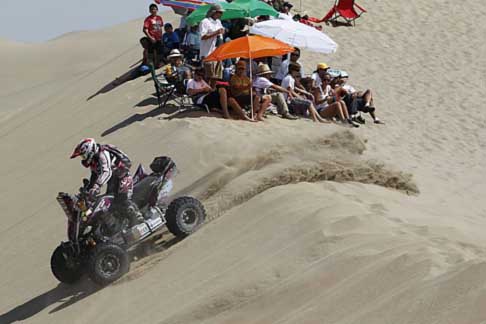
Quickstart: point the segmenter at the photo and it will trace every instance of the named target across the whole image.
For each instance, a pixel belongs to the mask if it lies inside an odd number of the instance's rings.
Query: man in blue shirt
[[[169,54],[171,50],[175,49],[179,49],[180,40],[179,39],[178,34],[173,31],[173,26],[169,23],[164,24],[164,29],[165,33],[163,34],[164,54],[167,55]]]

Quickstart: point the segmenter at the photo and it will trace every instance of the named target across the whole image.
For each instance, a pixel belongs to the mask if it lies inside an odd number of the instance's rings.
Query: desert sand
[[[378,115],[387,125],[373,125],[370,118],[357,130],[334,125],[319,125],[305,120],[289,121],[274,117],[258,124],[224,120],[218,117],[181,115],[167,120],[168,115],[157,109],[151,81],[145,76],[110,89],[111,81],[128,71],[140,58],[141,19],[100,31],[74,33],[37,45],[0,41],[0,85],[0,216],[0,323],[155,323],[302,324],[343,323],[377,324],[486,323],[486,200],[482,199],[486,190],[485,161],[486,25],[479,20],[486,15],[486,6],[483,0],[460,1],[360,1],[368,11],[353,28],[324,26],[324,31],[340,45],[336,54],[325,56],[304,52],[302,59],[308,71],[321,61],[350,72],[350,85],[374,90]],[[209,217],[207,224],[195,234],[176,244],[168,234],[154,247],[151,255],[132,263],[130,274],[102,290],[86,280],[72,287],[59,284],[50,272],[49,261],[52,251],[65,237],[65,216],[55,200],[58,191],[75,192],[87,170],[68,158],[74,146],[83,136],[118,145],[138,162],[148,165],[155,155],[171,155],[180,169],[173,195],[190,194],[204,201]],[[322,17],[332,2],[303,1],[303,8],[313,16]],[[176,22],[176,16],[167,12],[166,19]]]

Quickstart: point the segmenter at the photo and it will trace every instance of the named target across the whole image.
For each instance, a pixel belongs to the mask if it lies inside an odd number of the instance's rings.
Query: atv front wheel
[[[88,268],[88,274],[91,279],[98,284],[104,286],[109,284],[115,281],[128,272],[130,264],[129,260],[128,253],[119,246],[111,243],[100,243],[93,250],[89,259]]]
[[[172,201],[168,206],[166,215],[167,227],[171,233],[178,237],[184,237],[195,232],[204,222],[206,217],[206,213],[204,207],[200,201],[192,197],[179,197]]]
[[[60,244],[54,251],[51,257],[51,270],[53,274],[60,282],[68,284],[72,284],[78,281],[82,276],[82,267],[78,259],[74,257],[72,248],[66,245]]]

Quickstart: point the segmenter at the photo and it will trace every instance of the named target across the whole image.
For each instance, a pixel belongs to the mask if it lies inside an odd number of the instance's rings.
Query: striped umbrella
[[[156,3],[166,6],[171,7],[177,12],[176,9],[181,10],[181,9],[190,10],[194,10],[200,7],[200,6],[217,2],[217,0],[155,0]]]

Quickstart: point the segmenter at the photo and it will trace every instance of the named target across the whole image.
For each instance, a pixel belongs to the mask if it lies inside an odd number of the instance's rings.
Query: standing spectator
[[[149,7],[150,15],[144,20],[143,31],[150,41],[148,51],[154,54],[155,61],[158,61],[156,56],[164,54],[163,53],[162,34],[163,20],[158,14],[158,8],[156,4],[151,4]]]
[[[166,56],[174,49],[179,49],[180,42],[178,34],[173,31],[173,27],[171,23],[166,23],[164,26],[164,30],[165,32],[163,36],[164,52],[164,56]]]
[[[190,29],[186,35],[183,42],[182,46],[185,51],[186,59],[190,60],[199,58],[200,44],[200,35],[198,30],[199,28],[198,24],[190,27]]]
[[[287,75],[288,71],[289,64],[292,63],[298,63],[300,67],[300,76],[303,78],[305,75],[304,70],[302,66],[298,61],[300,57],[300,49],[296,47],[295,46],[295,51],[290,54],[290,58],[284,60],[280,66],[279,70],[275,76],[275,79],[280,83],[282,82],[283,78]]]
[[[220,4],[212,4],[205,19],[203,19],[200,25],[199,30],[201,38],[200,45],[200,54],[201,58],[207,57],[215,50],[218,39],[222,39],[222,36],[225,32],[220,19],[224,11]],[[215,78],[222,79],[222,72],[221,65],[215,62],[205,62],[204,66],[206,78]]]

